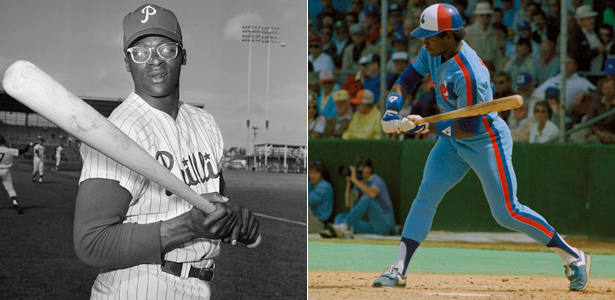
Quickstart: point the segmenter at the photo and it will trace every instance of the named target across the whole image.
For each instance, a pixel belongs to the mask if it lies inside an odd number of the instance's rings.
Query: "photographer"
[[[377,234],[387,234],[395,226],[395,219],[392,205],[388,190],[385,183],[381,177],[373,173],[374,169],[370,158],[366,156],[359,156],[355,166],[348,166],[349,172],[345,172],[347,182],[345,194],[345,203],[347,207],[351,207],[351,212],[336,215],[335,220],[335,224],[328,226],[333,236],[344,238],[348,238],[352,237],[351,227],[354,227],[354,232],[358,233]],[[360,220],[366,213],[370,221]],[[351,206],[351,199],[355,206]],[[341,168],[339,172],[343,172]]]

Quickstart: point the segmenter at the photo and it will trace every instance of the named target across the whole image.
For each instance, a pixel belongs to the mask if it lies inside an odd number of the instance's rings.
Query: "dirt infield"
[[[615,279],[591,279],[589,288],[583,292],[573,292],[568,290],[568,280],[563,276],[558,278],[527,276],[498,276],[462,275],[408,274],[408,285],[404,288],[377,288],[371,287],[372,283],[381,273],[366,272],[314,271],[310,271],[308,275],[308,299],[451,299],[615,299]]]

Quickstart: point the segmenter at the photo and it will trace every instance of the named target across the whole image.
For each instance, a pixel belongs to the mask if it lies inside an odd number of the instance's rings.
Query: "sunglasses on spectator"
[[[313,44],[308,46],[310,47],[308,48],[320,48],[320,45],[318,44]]]
[[[317,106],[310,106],[312,105],[308,106],[308,109],[317,109]]]
[[[535,108],[534,113],[548,113],[548,110],[544,109],[536,109]]]

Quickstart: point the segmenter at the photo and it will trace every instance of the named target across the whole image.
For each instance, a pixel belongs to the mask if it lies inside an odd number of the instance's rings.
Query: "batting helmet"
[[[434,36],[444,31],[459,30],[463,28],[463,25],[461,15],[455,7],[447,4],[434,4],[424,10],[421,15],[420,26],[413,31],[411,35],[418,38],[426,38]]]

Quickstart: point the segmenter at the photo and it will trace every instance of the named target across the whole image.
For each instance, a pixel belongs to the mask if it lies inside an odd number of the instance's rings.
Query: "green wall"
[[[569,235],[582,234],[594,239],[615,239],[615,148],[601,145],[537,144],[515,143],[513,149],[513,164],[518,184],[518,201],[541,214],[558,232]],[[319,160],[328,168],[335,195],[334,214],[348,211],[344,204],[345,179],[337,174],[338,165],[353,164],[359,155],[366,155],[372,158],[376,175],[380,175],[387,184],[396,213],[397,224],[403,225],[419,187],[427,157],[435,142],[431,141],[402,141],[390,140],[368,141],[364,140],[310,139],[308,145],[309,161]],[[480,181],[471,169],[464,179],[448,192],[440,204],[432,226],[432,230],[502,232],[509,231],[498,225],[492,217]]]

